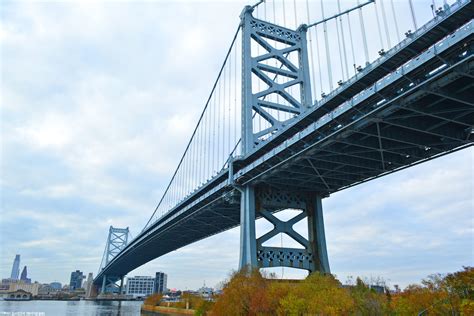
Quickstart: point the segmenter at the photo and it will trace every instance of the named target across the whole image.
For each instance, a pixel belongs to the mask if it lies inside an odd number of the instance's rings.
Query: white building
[[[136,276],[127,278],[126,293],[127,295],[131,295],[134,297],[145,297],[153,294],[155,285],[155,278],[148,276]]]

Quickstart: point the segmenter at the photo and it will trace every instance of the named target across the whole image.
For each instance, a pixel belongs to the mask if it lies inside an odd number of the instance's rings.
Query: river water
[[[93,316],[100,315],[115,316],[119,315],[123,316],[134,315],[140,315],[140,307],[142,303],[141,301],[124,301],[120,302],[116,301],[44,301],[31,300],[33,301],[0,301],[0,316],[67,316],[78,315]]]

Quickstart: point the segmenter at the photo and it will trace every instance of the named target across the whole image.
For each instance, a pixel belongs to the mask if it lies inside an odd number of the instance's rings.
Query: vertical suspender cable
[[[343,49],[345,63],[346,75],[347,80],[349,77],[348,63],[347,56],[345,40],[343,23],[342,22],[342,16],[339,17],[341,33]],[[341,11],[340,0],[338,0],[338,12],[340,15]]]
[[[216,134],[217,126],[217,100],[216,102],[217,96],[217,88],[213,99],[214,103],[213,120],[213,145],[212,158],[213,162],[212,167],[213,171],[212,174],[214,175],[216,171],[215,167],[218,163],[216,158],[217,156],[217,138]]]
[[[239,136],[237,135],[238,115],[237,95],[239,92],[238,88],[237,73],[237,50],[238,52],[237,45],[234,49],[234,55],[235,59],[234,68],[234,76],[235,86],[234,105],[234,136],[236,143]],[[265,9],[266,7],[266,2],[265,4]]]
[[[319,39],[318,35],[317,26],[315,28],[316,45],[316,49],[318,65],[319,81],[320,81],[321,95],[322,97],[323,91],[323,87],[322,72],[321,63],[320,52]]]
[[[313,90],[313,94],[314,100],[317,100],[316,81],[315,73],[314,68],[314,60],[312,42],[312,31],[310,28],[308,32],[309,42],[309,48],[311,65],[312,79]],[[306,1],[307,20],[309,24],[311,22],[310,18],[309,7],[309,1],[307,0]]]
[[[393,0],[390,0],[391,4],[391,8],[396,32],[398,43],[401,42],[400,33],[398,25],[398,23],[395,10],[394,4]]]
[[[298,26],[297,19],[297,11],[296,0],[293,0],[294,14],[295,26],[295,30]]]
[[[384,26],[386,34],[387,45],[387,49],[390,49],[391,47],[391,43],[390,34],[387,21],[385,9],[384,2],[383,0],[380,0],[382,13],[383,23],[384,21]]]
[[[345,81],[345,74],[344,70],[342,53],[341,44],[340,34],[339,30],[339,26],[337,22],[337,18],[336,17],[335,22],[337,36],[338,48],[339,52],[340,68],[341,68],[342,80]]]
[[[221,101],[222,95],[222,80],[219,81],[218,96],[218,102],[217,111],[218,115],[217,124],[217,136],[218,140],[217,147],[217,164],[216,166],[217,170],[217,174],[220,170],[219,168],[220,164],[220,160],[221,144],[221,109],[222,105]]]
[[[273,6],[273,23],[276,24],[277,24],[276,18],[276,14],[275,3],[276,0],[273,0],[272,4]],[[280,111],[277,111],[277,117],[278,121],[280,120],[279,113],[280,115]],[[277,48],[277,42],[278,41],[274,40],[274,47]],[[279,96],[277,93],[276,98],[278,104],[279,102]],[[276,59],[275,62],[275,67],[278,67],[278,63]]]
[[[377,3],[375,1],[374,3],[374,7],[376,15],[377,27],[379,37],[381,48],[381,49],[385,49],[384,48],[383,40],[381,30],[380,20],[377,7]]]
[[[173,182],[185,158],[187,152],[197,130],[200,124],[204,114],[209,105],[213,93],[214,93],[217,82],[221,76],[222,70],[231,51],[237,37],[240,31],[240,25],[239,25],[232,40],[231,44],[228,50],[223,64],[220,70],[217,78],[213,86],[210,94],[202,111],[197,124],[182,156],[181,157],[177,167],[174,172],[172,177],[165,191],[150,218],[145,225],[143,229],[146,229],[150,223],[150,222],[155,216],[158,210]]]
[[[232,80],[232,54],[230,55],[229,64],[229,73],[228,71],[229,76],[228,78],[229,84],[229,88],[228,109],[228,123],[226,127],[226,128],[228,132],[228,150],[226,153],[227,157],[230,154],[231,150],[231,133],[232,129],[231,122],[232,112],[231,114],[232,96],[232,84],[231,86]]]
[[[261,90],[261,79],[259,78],[257,78],[257,89],[259,93]],[[262,130],[261,123],[261,118],[259,115],[258,120],[258,131],[260,131]],[[260,45],[256,45],[257,55],[258,56],[260,56]],[[252,82],[252,86],[253,85],[256,83]],[[257,12],[259,8],[257,6]]]
[[[283,17],[283,26],[286,27],[287,27],[286,20],[286,11],[285,0],[282,0]],[[277,111],[277,115],[278,121],[282,121],[280,119],[280,112],[282,111]],[[279,103],[279,97],[277,93],[278,102],[276,103]],[[283,116],[285,115],[283,114],[282,114]]]
[[[203,141],[203,177],[202,179],[204,184],[208,179],[208,162],[209,158],[208,141],[208,131],[207,120],[208,122],[207,116],[207,112],[203,119],[204,120]]]
[[[359,8],[359,17],[361,29],[362,39],[363,39],[364,49],[366,64],[367,66],[369,63],[369,57],[367,41],[365,29],[365,25],[363,17],[362,8]],[[360,5],[359,0],[357,0],[357,4]]]
[[[202,180],[203,178],[202,174],[203,168],[202,163],[203,165],[203,159],[204,153],[203,155],[202,136],[202,127],[199,131],[198,136],[198,147],[199,151],[198,158],[198,166],[196,166],[198,169],[198,187],[202,184]]]
[[[351,26],[349,13],[346,15],[347,19],[348,27],[350,40],[352,57],[353,61],[353,65],[354,73],[355,75],[357,72],[356,68],[355,53],[353,39],[352,30]]]
[[[410,11],[411,13],[413,23],[414,27],[414,31],[416,31],[418,29],[417,24],[415,13],[413,5],[412,0],[409,0]]]
[[[328,39],[327,28],[327,24],[325,21],[323,24],[323,29],[325,41],[325,45],[326,51],[328,75],[330,92],[333,90],[333,81],[332,77],[331,60],[330,56]],[[323,19],[325,18],[323,0],[320,1],[321,6],[321,10]]]
[[[226,141],[226,125],[225,123],[227,119],[226,116],[226,112],[227,82],[227,68],[224,68],[223,79],[223,87],[222,114],[222,148],[221,155],[222,153],[222,158],[225,162],[226,149],[225,145]]]

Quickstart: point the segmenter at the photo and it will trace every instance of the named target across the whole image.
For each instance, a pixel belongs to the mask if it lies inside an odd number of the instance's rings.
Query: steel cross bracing
[[[471,1],[457,1],[444,16],[439,16],[418,34],[396,46],[396,51],[387,54],[374,64],[366,67],[367,72],[361,72],[354,81],[341,86],[316,106],[312,106],[246,154],[236,160],[147,228],[126,246],[97,276],[94,283],[101,284],[103,275],[123,275],[146,262],[195,241],[228,229],[240,225],[242,189],[249,186],[257,188],[256,201],[262,188],[278,191],[283,187],[294,196],[298,194],[323,197],[331,193],[460,149],[473,145],[474,107],[474,34],[473,9]],[[271,215],[278,207],[262,210],[257,204],[255,218],[265,215],[274,223],[276,233],[283,232],[292,235],[289,225],[274,220]],[[255,238],[255,251],[259,266],[270,264],[269,258],[276,259],[275,255],[257,249],[264,244]],[[298,264],[307,257],[297,254]],[[286,261],[283,265],[293,266],[295,262]],[[285,256],[279,256],[277,262],[285,261]]]
[[[242,142],[245,153],[253,149],[256,144],[263,140],[309,108],[312,102],[309,74],[309,68],[306,44],[306,27],[301,27],[295,31],[252,17],[253,7],[247,6],[241,14],[243,59],[242,74],[242,92],[243,96],[242,117]],[[258,130],[254,123],[254,118],[256,114],[260,116],[269,123],[268,127]],[[255,83],[252,79],[252,74],[269,87],[260,91],[254,91]],[[252,52],[252,45],[253,41],[262,47],[262,53]],[[281,97],[270,101],[266,98],[271,95],[277,95]],[[282,113],[290,113],[290,118],[286,116]],[[294,54],[294,61],[289,57]],[[296,92],[292,92],[291,88],[295,88]],[[279,62],[281,67],[276,66]]]
[[[115,228],[112,226],[109,227],[109,233],[106,246],[105,263],[107,265],[128,243],[129,229],[128,227],[124,229],[120,228]]]
[[[129,239],[130,232],[128,227],[126,228],[118,228],[110,226],[103,257],[101,266],[98,273],[99,275],[105,267],[127,246]],[[102,277],[102,286],[99,293],[113,293],[121,291],[121,286],[117,286],[116,282],[121,279],[123,284],[123,277],[125,274],[120,275],[106,276]]]

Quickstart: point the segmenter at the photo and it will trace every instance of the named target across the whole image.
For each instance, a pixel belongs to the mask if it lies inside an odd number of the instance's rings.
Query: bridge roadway
[[[99,285],[104,275],[116,280],[149,261],[194,242],[240,225],[240,194],[235,186],[249,184],[268,188],[285,186],[288,190],[319,192],[326,196],[332,193],[455,151],[472,145],[474,141],[474,33],[474,10],[471,1],[461,1],[459,10],[452,10],[450,15],[430,22],[336,90],[301,116],[293,123],[258,147],[248,155],[232,162],[231,166],[200,187],[182,202],[144,230],[123,249],[94,279],[94,284]]]

